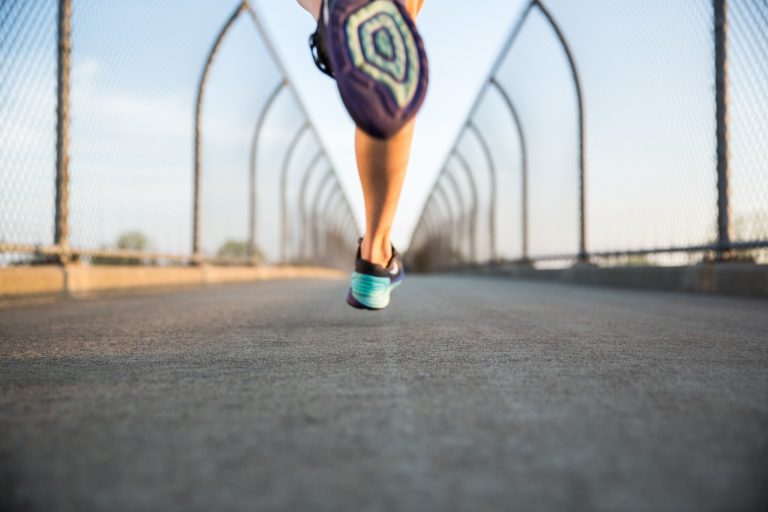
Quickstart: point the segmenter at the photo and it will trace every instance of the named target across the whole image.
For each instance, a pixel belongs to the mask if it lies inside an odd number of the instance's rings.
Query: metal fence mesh
[[[466,153],[482,194],[476,241],[481,248],[475,258],[464,256],[462,261],[517,260],[525,259],[573,261],[584,250],[594,261],[671,264],[698,261],[718,249],[718,174],[715,87],[715,13],[712,1],[693,2],[584,0],[534,0],[523,4],[511,47],[506,48],[468,119],[487,139],[497,167],[497,252],[492,254],[491,224],[485,217],[493,194],[486,184],[487,163],[466,128],[455,146]],[[766,247],[768,236],[768,4],[759,0],[733,0],[726,2],[727,101],[729,198],[733,250],[745,249],[739,243]],[[578,82],[581,88],[584,130],[584,248],[581,240]],[[431,230],[421,221],[413,239],[417,250],[427,247],[435,234],[433,217]],[[766,249],[754,249],[732,255],[766,261]],[[435,217],[432,195],[424,211]],[[526,156],[527,188],[523,183],[523,152]],[[574,58],[575,74],[570,71],[568,50]],[[522,135],[517,133],[513,114],[517,115]],[[437,224],[448,222],[444,212]],[[472,236],[468,229],[461,236]]]
[[[730,159],[732,174],[732,206],[734,238],[738,241],[768,240],[768,3],[758,0],[730,1],[728,14],[729,30],[729,58],[728,67],[730,91],[729,103]]]
[[[54,166],[55,157],[56,23],[57,10],[54,2],[19,0],[0,2],[0,206],[0,243],[35,244],[51,244],[53,239]],[[18,254],[6,257],[0,254],[0,261],[7,257],[23,258]]]
[[[98,263],[135,261],[114,255],[119,251],[137,251],[147,255],[145,261],[233,260],[241,261],[298,259],[296,240],[290,254],[282,250],[283,238],[298,237],[297,219],[285,219],[290,227],[283,236],[281,196],[286,195],[295,207],[301,166],[306,166],[309,155],[325,151],[315,136],[292,151],[289,145],[297,126],[310,122],[276,59],[254,6],[242,1],[179,0],[145,3],[102,2],[95,0],[20,0],[0,3],[0,249],[0,265],[73,257]],[[71,78],[69,88],[68,236],[65,242],[54,239],[56,191],[58,15],[63,5],[71,5]],[[195,203],[195,115],[198,90],[202,91],[200,113],[199,203]],[[287,153],[295,152],[283,195],[280,178]],[[202,89],[197,89],[207,58],[221,34],[222,39],[214,54]],[[199,214],[199,239],[193,248],[196,210]],[[256,134],[256,124],[264,113],[265,123]],[[279,86],[279,97],[269,100]],[[355,234],[345,235],[352,244]],[[335,200],[345,205],[342,194]]]

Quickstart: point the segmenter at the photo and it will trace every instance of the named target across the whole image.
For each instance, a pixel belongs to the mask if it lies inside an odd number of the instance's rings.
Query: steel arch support
[[[521,120],[509,94],[500,82],[494,76],[489,83],[497,90],[508,109],[519,138],[521,157],[521,220],[522,228],[521,233],[522,255],[521,260],[524,263],[529,261],[529,198],[528,192],[529,188],[528,169],[528,149],[525,134]]]
[[[477,231],[476,229],[479,218],[478,211],[478,191],[471,168],[467,161],[457,148],[452,153],[453,155],[459,162],[466,174],[470,184],[470,189],[472,196],[472,204],[470,210],[471,219],[470,232],[471,254],[472,263],[477,261]]]
[[[193,215],[192,260],[193,264],[201,264],[202,258],[200,243],[201,233],[201,186],[201,130],[202,108],[208,76],[215,57],[225,37],[241,14],[247,7],[246,3],[242,2],[236,8],[220,30],[208,54],[197,85],[194,122],[193,187]]]
[[[305,171],[301,182],[299,194],[299,205],[301,228],[301,233],[299,253],[299,257],[304,260],[308,259],[306,255],[306,236],[308,231],[307,226],[306,198],[309,180],[318,164],[325,156],[324,150],[319,150],[310,162]]]
[[[491,181],[491,189],[489,211],[489,228],[490,236],[491,262],[497,261],[497,244],[496,240],[497,224],[497,171],[490,148],[485,138],[475,123],[470,120],[467,124],[467,128],[475,135],[479,142],[487,162]]]
[[[464,223],[462,219],[465,214],[466,216],[466,210],[463,197],[461,193],[461,190],[456,179],[451,172],[446,172],[445,176],[451,186],[452,189],[459,202],[459,214],[456,219],[457,225],[455,226],[457,243],[460,253],[463,253],[463,248],[465,241],[470,239],[462,237],[462,226]]]
[[[532,0],[533,5],[537,7],[552,28],[565,54],[573,81],[578,109],[579,179],[579,247],[578,262],[583,263],[589,263],[589,257],[586,237],[587,227],[586,196],[586,167],[585,144],[585,124],[584,105],[581,80],[572,50],[558,24],[541,0]]]
[[[334,171],[330,167],[323,176],[317,186],[312,203],[311,212],[311,217],[310,221],[312,228],[312,247],[314,252],[313,256],[317,257],[318,240],[319,236],[318,220],[320,201],[328,185],[334,177]]]
[[[451,203],[445,191],[442,186],[438,186],[435,190],[436,197],[440,197],[445,206],[448,213],[448,228],[446,234],[448,238],[448,248],[449,246],[451,257],[453,254],[453,247],[455,243],[454,235],[455,217]]]
[[[311,128],[310,122],[305,121],[299,128],[292,139],[289,145],[281,167],[279,183],[280,183],[280,201],[281,223],[281,261],[287,264],[288,226],[287,190],[288,184],[288,171],[297,147],[302,138]]]
[[[334,180],[334,184],[330,192],[326,198],[320,214],[319,219],[323,219],[324,229],[324,245],[325,257],[329,256],[329,239],[330,231],[328,228],[327,222],[329,213],[334,203],[335,197],[341,194],[341,190],[339,186],[338,181]]]
[[[281,92],[287,87],[287,81],[283,79],[275,87],[271,92],[258,118],[251,145],[249,181],[249,190],[250,194],[249,199],[249,240],[248,247],[250,260],[255,264],[255,259],[257,239],[257,181],[258,159],[258,150],[262,132],[269,114]]]

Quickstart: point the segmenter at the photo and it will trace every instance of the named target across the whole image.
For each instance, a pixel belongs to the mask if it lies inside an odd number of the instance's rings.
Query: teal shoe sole
[[[355,272],[352,275],[352,284],[347,295],[347,303],[354,308],[359,309],[374,311],[385,309],[389,305],[391,292],[402,283],[402,278],[394,283],[388,278],[372,276]]]

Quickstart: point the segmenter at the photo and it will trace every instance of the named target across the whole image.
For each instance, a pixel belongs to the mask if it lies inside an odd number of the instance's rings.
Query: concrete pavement
[[[768,510],[768,305],[766,301],[594,288],[493,278],[436,276],[407,279],[387,312],[357,313],[342,302],[347,284],[337,281],[270,282],[0,309],[0,510],[612,510]]]

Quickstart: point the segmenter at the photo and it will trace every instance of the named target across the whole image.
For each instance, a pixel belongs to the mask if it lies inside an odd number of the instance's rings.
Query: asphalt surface
[[[444,277],[409,278],[385,313],[356,312],[343,303],[345,283],[334,281],[274,282],[0,309],[0,510],[177,510],[194,511],[245,510],[381,511],[400,510],[595,510],[648,511],[768,510],[768,305],[765,301],[605,289],[484,278]]]

